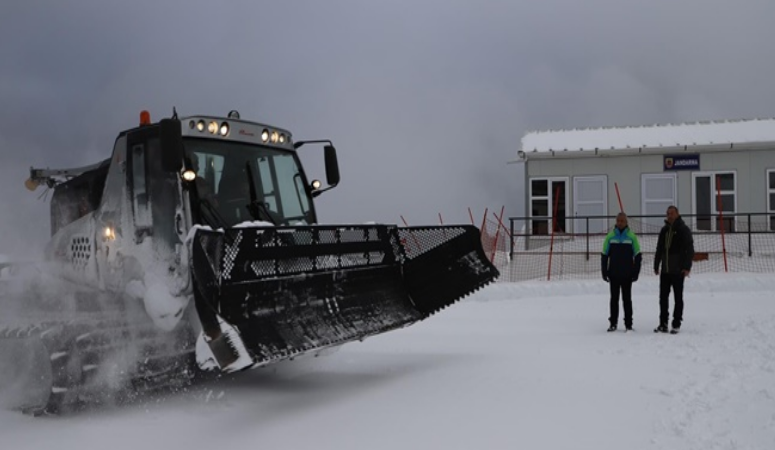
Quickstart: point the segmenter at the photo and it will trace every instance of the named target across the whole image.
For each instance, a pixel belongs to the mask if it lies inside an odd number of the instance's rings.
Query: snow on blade
[[[275,227],[276,225],[270,222],[263,221],[257,220],[259,221],[248,221],[242,222],[234,226],[233,228],[244,228],[265,227]]]

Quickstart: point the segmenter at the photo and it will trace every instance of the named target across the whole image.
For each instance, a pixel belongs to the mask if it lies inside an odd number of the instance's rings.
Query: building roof
[[[724,144],[734,144],[775,141],[775,118],[712,121],[674,124],[660,124],[649,126],[607,127],[560,130],[534,131],[526,134],[522,139],[522,151],[526,153],[571,150],[608,150],[613,149],[673,147],[691,147]]]

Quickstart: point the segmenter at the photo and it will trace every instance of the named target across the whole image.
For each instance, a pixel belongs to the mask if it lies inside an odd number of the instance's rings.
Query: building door
[[[574,177],[574,188],[573,192],[574,204],[574,233],[586,234],[587,232],[592,233],[601,233],[606,232],[608,228],[608,224],[606,219],[608,202],[607,195],[608,188],[607,183],[607,176],[602,175],[598,176],[592,176]],[[589,217],[597,217],[593,218],[586,219]]]
[[[734,172],[705,172],[692,174],[693,198],[693,212],[695,216],[695,229],[703,231],[716,231],[721,230],[721,224],[719,213],[728,214],[730,217],[724,217],[723,230],[730,232],[735,231],[735,218],[731,215],[736,213],[736,178]]]
[[[642,202],[641,209],[641,214],[645,216],[658,216],[656,217],[647,217],[643,218],[644,229],[640,232],[658,232],[663,226],[667,209],[669,206],[677,204],[677,178],[675,173],[666,173],[664,174],[642,174],[641,180],[642,184],[641,189]]]

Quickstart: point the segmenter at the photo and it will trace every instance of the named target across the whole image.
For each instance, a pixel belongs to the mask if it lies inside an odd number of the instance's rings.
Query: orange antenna
[[[150,113],[146,110],[142,110],[140,113],[140,125],[142,126],[151,124],[151,120]]]

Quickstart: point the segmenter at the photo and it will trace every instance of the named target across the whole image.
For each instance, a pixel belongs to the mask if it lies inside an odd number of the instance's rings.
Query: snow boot
[[[608,329],[606,330],[609,332],[615,332],[617,330],[617,326],[615,325],[610,325]]]
[[[654,332],[657,333],[667,333],[668,331],[667,325],[665,324],[660,324],[656,329],[655,327]]]

